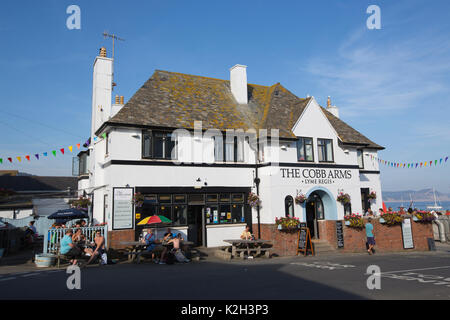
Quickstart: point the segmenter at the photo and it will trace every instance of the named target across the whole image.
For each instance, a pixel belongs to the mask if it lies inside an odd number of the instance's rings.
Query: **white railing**
[[[77,229],[81,229],[82,234],[85,236],[87,241],[93,242],[94,240],[96,231],[100,230],[102,235],[105,239],[105,249],[107,246],[107,225],[103,226],[84,227],[76,228],[54,229],[49,229],[44,235],[44,244],[43,253],[56,253],[60,242],[63,237],[64,237],[66,230],[70,229],[74,230]]]

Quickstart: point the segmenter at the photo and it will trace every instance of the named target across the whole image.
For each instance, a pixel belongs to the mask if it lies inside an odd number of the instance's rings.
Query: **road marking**
[[[303,262],[292,262],[291,265],[298,265],[307,267],[311,267],[320,269],[335,270],[340,270],[349,268],[353,268],[356,266],[352,265],[343,265],[336,263],[325,262],[323,263],[315,262],[311,263]]]
[[[440,267],[435,267],[427,268],[413,269],[405,270],[393,271],[385,272],[381,272],[381,274],[385,273],[389,273],[406,272],[416,271],[429,270],[442,269],[446,268],[450,268],[450,266],[444,266]]]

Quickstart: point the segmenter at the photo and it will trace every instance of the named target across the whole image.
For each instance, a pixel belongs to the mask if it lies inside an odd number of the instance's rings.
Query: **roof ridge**
[[[226,82],[230,82],[230,80],[226,80],[217,78],[210,77],[198,75],[196,75],[184,73],[169,71],[165,70],[155,69],[155,72],[153,73],[160,72],[164,72],[173,74],[180,75],[195,77],[207,79],[212,80],[216,80]],[[247,83],[247,85],[257,86],[267,88],[272,87],[270,86],[261,85],[259,84]],[[276,83],[279,84],[279,83],[280,82]],[[274,85],[276,85],[275,83]]]

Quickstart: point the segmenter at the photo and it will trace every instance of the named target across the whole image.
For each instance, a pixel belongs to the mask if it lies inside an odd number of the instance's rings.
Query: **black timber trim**
[[[380,174],[380,171],[376,171],[364,170],[359,170],[360,174]]]

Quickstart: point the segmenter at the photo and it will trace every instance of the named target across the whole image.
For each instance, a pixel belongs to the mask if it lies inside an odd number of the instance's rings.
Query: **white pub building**
[[[179,232],[199,246],[214,247],[225,245],[223,239],[237,239],[247,224],[258,238],[262,225],[275,225],[275,218],[290,215],[306,222],[314,238],[320,239],[318,223],[328,220],[342,220],[346,213],[363,213],[371,206],[375,212],[382,206],[379,163],[369,157],[384,149],[339,119],[338,107],[332,106],[329,98],[326,108],[321,107],[313,97],[299,98],[278,83],[271,86],[247,84],[246,66],[236,65],[230,69],[230,80],[225,80],[157,70],[124,105],[123,97],[117,97],[112,104],[113,74],[113,59],[106,57],[106,49],[102,48],[94,63],[93,80],[91,141],[88,149],[79,153],[79,190],[89,195],[92,201],[91,211],[95,223],[107,222],[110,241],[137,240],[142,229],[138,223],[150,215],[163,215],[171,220],[170,228]],[[251,192],[257,194],[262,202],[259,208],[251,208],[246,200]],[[340,191],[350,195],[351,203],[345,206],[336,200]],[[142,206],[136,206],[131,202],[135,193],[143,194]],[[305,195],[307,200],[297,205],[294,200],[299,193]],[[370,203],[367,196],[373,190],[378,198]]]

